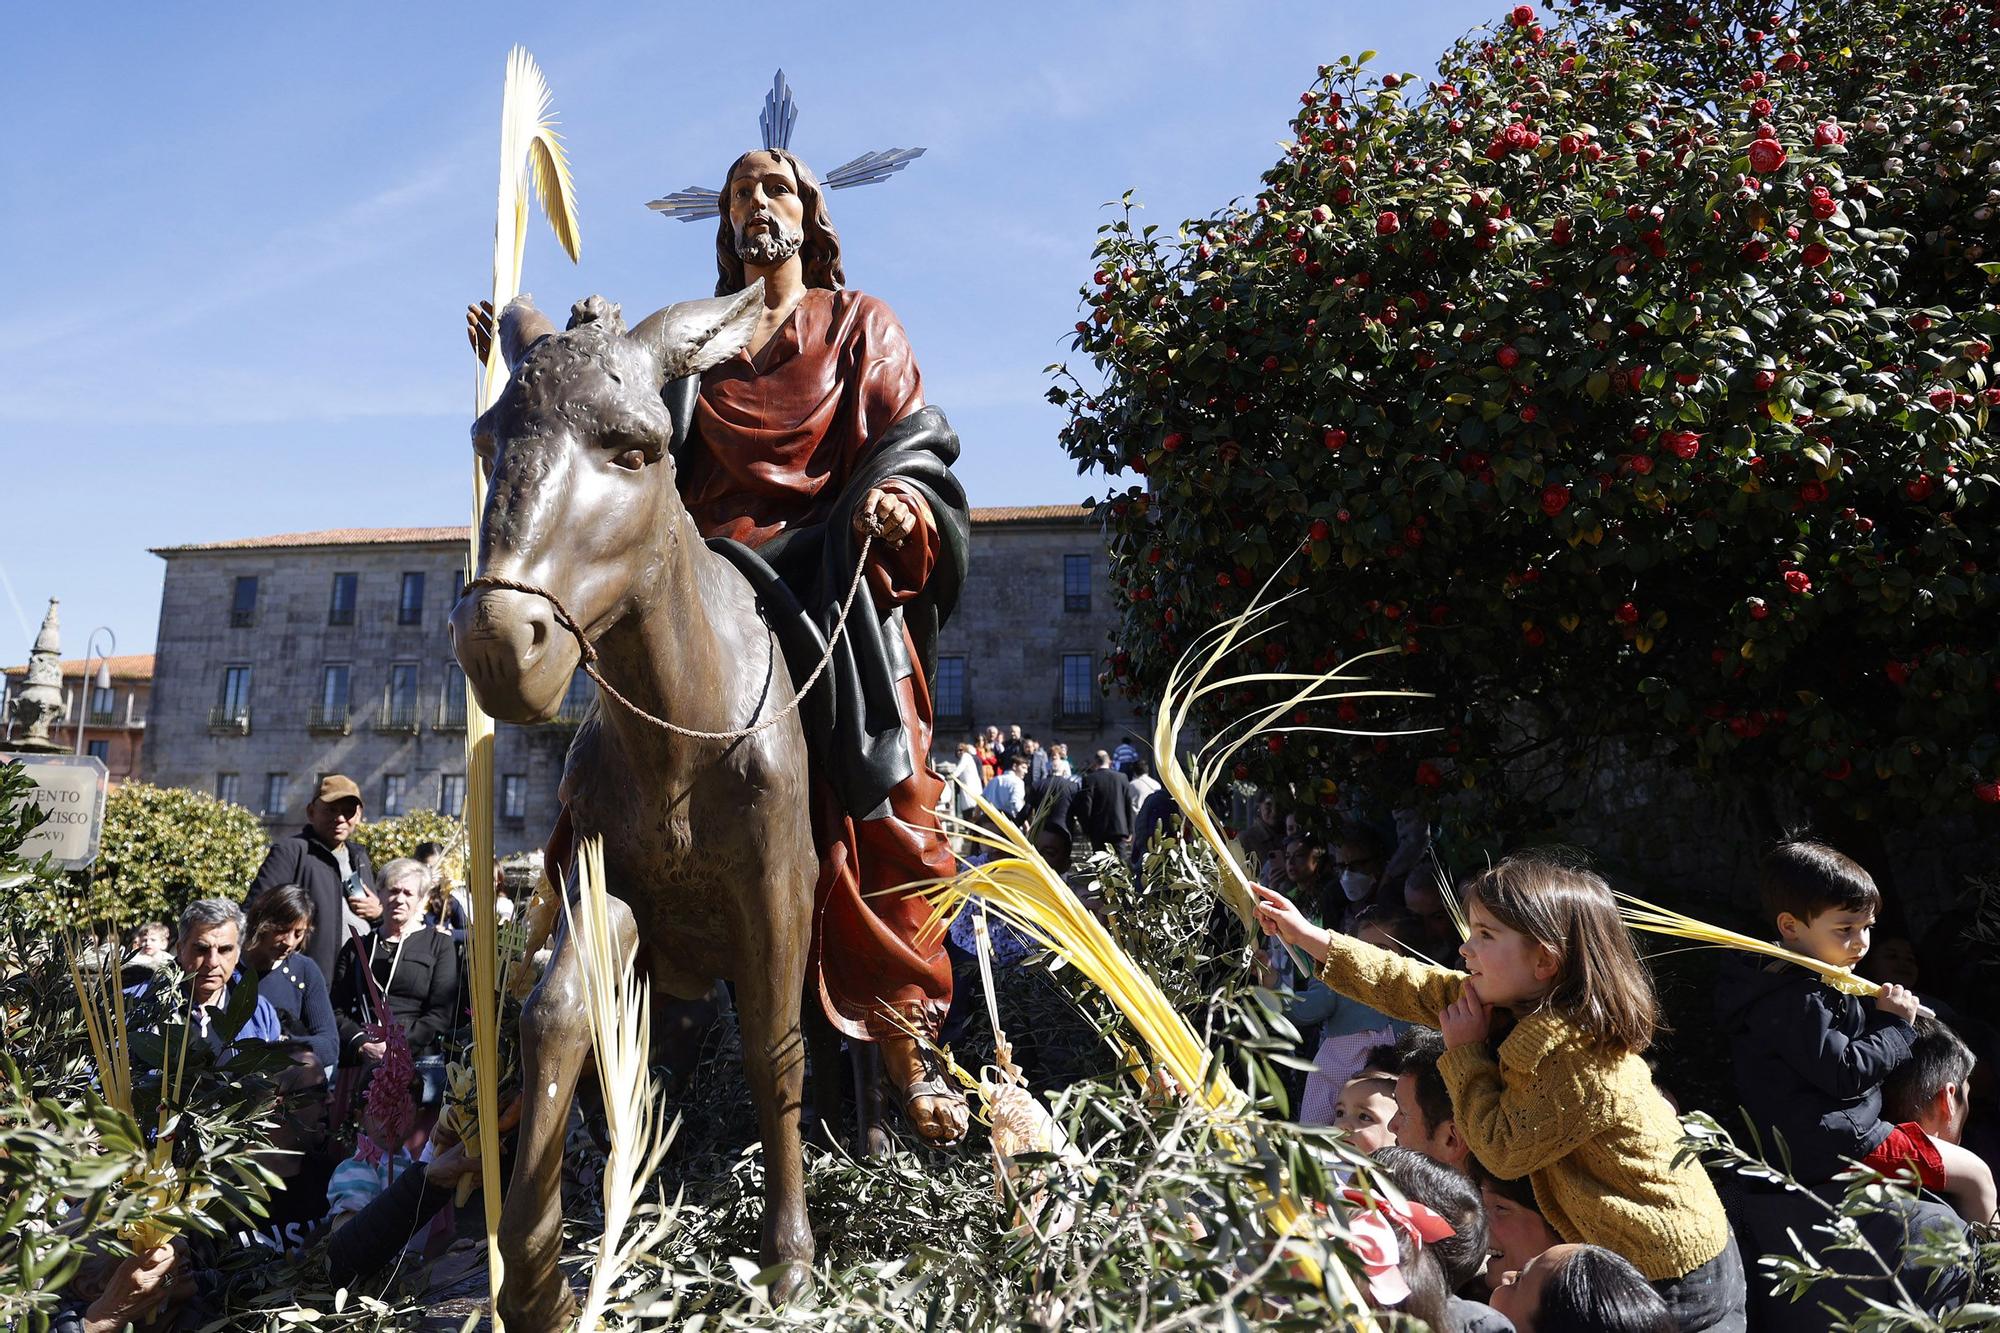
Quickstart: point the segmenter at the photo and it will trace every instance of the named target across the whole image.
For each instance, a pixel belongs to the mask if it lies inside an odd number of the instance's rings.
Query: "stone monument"
[[[43,754],[64,752],[66,748],[50,739],[49,730],[62,716],[64,710],[60,653],[59,600],[52,597],[30,656],[23,686],[11,696],[8,705],[8,719],[19,731],[12,739],[0,741],[0,751]]]

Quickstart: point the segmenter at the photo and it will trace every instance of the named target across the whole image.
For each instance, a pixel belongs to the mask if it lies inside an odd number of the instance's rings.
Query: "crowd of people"
[[[1653,982],[1605,880],[1568,855],[1518,853],[1454,885],[1434,858],[1431,831],[1406,815],[1392,826],[1347,819],[1329,836],[1267,795],[1252,807],[1237,846],[1259,877],[1260,979],[1285,996],[1311,1066],[1296,1101],[1299,1120],[1338,1129],[1405,1197],[1362,1201],[1386,1221],[1398,1262],[1369,1286],[1382,1307],[1421,1317],[1441,1333],[1824,1328],[1824,1302],[1858,1301],[1887,1289],[1880,1275],[1794,1303],[1757,1278],[1756,1256],[1790,1252],[1841,1195],[1846,1173],[1864,1168],[1907,1179],[1919,1192],[1863,1222],[1862,1232],[1917,1299],[1940,1311],[1966,1300],[1969,1273],[1917,1274],[1924,1237],[1994,1219],[1995,1116],[1971,1095],[1975,1076],[1990,1080],[1997,1036],[1954,974],[1925,985],[1919,951],[1903,939],[1870,940],[1883,897],[1866,869],[1827,845],[1789,840],[1763,858],[1760,890],[1767,935],[1804,958],[1873,977],[1878,995],[1848,995],[1818,971],[1761,955],[1731,955],[1716,981],[1712,1038],[1736,1070],[1735,1098],[1758,1145],[1799,1184],[1706,1171],[1684,1148],[1678,1101],[1647,1055],[1662,1022]],[[367,1273],[405,1246],[449,1243],[448,1188],[472,1169],[449,1135],[434,1135],[446,1037],[465,1025],[465,900],[441,882],[434,845],[376,869],[351,835],[362,817],[358,789],[337,775],[320,784],[301,830],[274,843],[242,906],[220,899],[190,903],[173,932],[154,922],[133,931],[125,981],[136,997],[161,983],[149,974],[170,955],[189,989],[196,1032],[217,1056],[251,1037],[291,1052],[279,1131],[291,1153],[265,1225],[240,1241],[296,1252],[330,1230],[369,1219],[328,1251],[340,1274]],[[1041,852],[1063,870],[1082,849],[1139,859],[1177,813],[1142,752],[1128,743],[1072,762],[1065,746],[990,727],[944,766],[953,813],[978,821],[977,798],[1032,829]],[[182,1245],[174,1259],[140,1255],[84,1284],[61,1329],[90,1329],[139,1300],[165,1301],[171,1273],[199,1272],[202,1256]],[[411,1075],[412,1112],[399,1120],[358,1092],[385,1063]],[[224,1031],[235,987],[256,986],[246,1022]],[[360,1120],[353,1153],[331,1151],[339,1125]],[[999,962],[1016,962],[1027,950],[999,931]]]

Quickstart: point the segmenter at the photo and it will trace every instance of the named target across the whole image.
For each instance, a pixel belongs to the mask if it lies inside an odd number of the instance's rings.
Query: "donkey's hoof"
[[[786,1263],[784,1270],[772,1283],[769,1290],[769,1299],[774,1306],[788,1303],[799,1296],[805,1290],[810,1271],[808,1264],[794,1260]]]
[[[526,1299],[511,1299],[505,1289],[497,1305],[497,1312],[508,1333],[564,1333],[576,1318],[580,1305],[573,1290],[558,1277],[554,1291],[533,1293]]]

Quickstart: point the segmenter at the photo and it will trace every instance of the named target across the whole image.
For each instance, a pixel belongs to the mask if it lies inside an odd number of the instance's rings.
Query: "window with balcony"
[[[508,774],[501,777],[501,814],[504,819],[516,822],[525,821],[526,809],[526,778],[524,774]]]
[[[258,579],[254,576],[240,576],[234,579],[230,616],[231,627],[247,627],[255,624],[258,587]]]
[[[407,797],[409,780],[407,774],[386,774],[383,780],[383,796],[382,807],[384,815],[392,817],[406,813],[405,805]]]
[[[247,665],[230,665],[223,667],[216,706],[211,715],[211,727],[225,729],[248,730],[251,682],[251,667]]]
[[[425,582],[425,574],[419,570],[402,573],[399,597],[397,623],[401,625],[417,625],[422,624]]]
[[[418,724],[419,668],[416,663],[396,663],[391,666],[389,683],[379,724],[382,728],[396,730],[415,730]]]
[[[970,725],[970,713],[967,680],[967,658],[962,655],[945,655],[937,658],[936,681],[933,701],[934,727],[939,732],[962,730]]]
[[[358,588],[358,574],[351,572],[338,572],[333,575],[327,623],[332,626],[350,626],[355,623]]]
[[[461,667],[454,660],[446,665],[441,693],[437,725],[438,730],[462,730],[466,727],[467,711],[467,695],[465,678]]]
[[[106,725],[116,721],[116,692],[112,688],[93,686],[89,695],[88,714],[87,721],[92,724]]]
[[[1091,601],[1091,556],[1087,554],[1066,554],[1063,559],[1064,612],[1089,612]]]
[[[289,778],[288,772],[267,772],[264,787],[263,799],[260,813],[268,818],[282,817],[286,813]]]
[[[349,729],[351,712],[350,685],[351,667],[344,663],[336,663],[323,666],[321,690],[309,721],[309,730],[345,732]]]
[[[439,813],[449,818],[462,818],[464,813],[467,778],[461,774],[443,774],[440,781]]]
[[[1095,679],[1095,660],[1091,654],[1062,654],[1060,661],[1060,674],[1056,713],[1058,725],[1077,725],[1097,722],[1101,713],[1101,701]]]
[[[215,792],[218,800],[230,804],[240,804],[240,774],[233,772],[222,772],[217,775]]]
[[[86,742],[86,751],[88,755],[108,765],[110,756],[110,742],[106,740],[94,740]]]

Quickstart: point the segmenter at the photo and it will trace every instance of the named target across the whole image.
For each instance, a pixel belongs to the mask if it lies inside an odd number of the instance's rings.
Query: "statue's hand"
[[[489,357],[496,326],[492,304],[488,301],[481,301],[467,306],[466,320],[467,334],[473,350],[480,364],[484,365]]]
[[[893,547],[900,548],[917,528],[918,516],[915,507],[902,497],[886,489],[874,488],[867,493],[856,512],[853,525],[856,535],[876,534]]]

